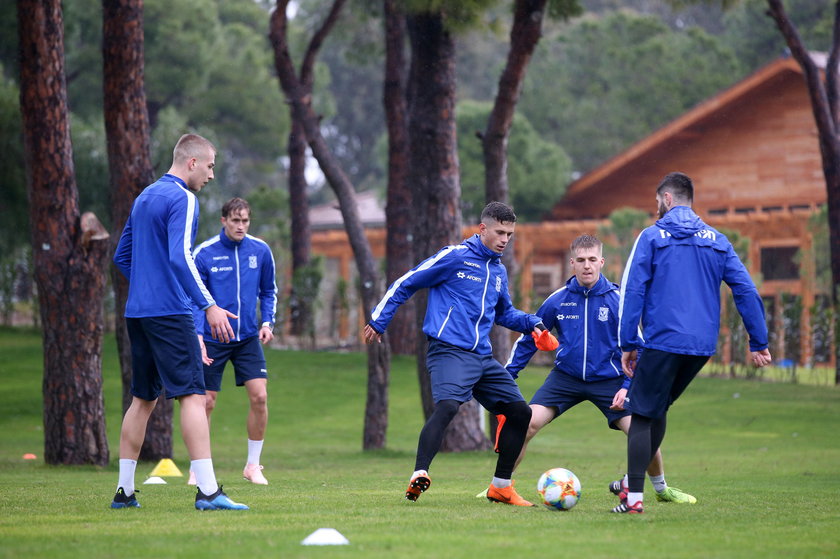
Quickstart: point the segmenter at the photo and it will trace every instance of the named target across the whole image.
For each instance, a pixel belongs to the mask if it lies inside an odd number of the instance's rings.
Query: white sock
[[[247,464],[254,464],[259,465],[260,461],[261,453],[264,441],[262,440],[255,441],[255,440],[248,439],[248,453]]]
[[[492,481],[492,485],[498,488],[505,488],[511,486],[512,483],[510,479],[502,479],[494,476]]]
[[[119,471],[118,488],[122,487],[126,496],[130,496],[134,494],[135,490],[135,474],[137,462],[136,460],[128,459],[119,459]]]
[[[425,470],[416,470],[412,475],[411,479],[413,479],[419,475],[421,475],[428,478],[429,476],[427,471]]]
[[[215,475],[212,460],[212,458],[204,459],[192,460],[190,468],[195,474],[197,487],[203,494],[208,496],[214,494],[218,489],[218,484]]]
[[[666,483],[664,474],[656,476],[648,476],[653,485],[656,492],[660,492],[664,491],[667,487],[667,483]]]
[[[638,493],[629,492],[627,495],[627,502],[628,506],[632,506],[638,503],[643,503],[643,493],[640,492]]]

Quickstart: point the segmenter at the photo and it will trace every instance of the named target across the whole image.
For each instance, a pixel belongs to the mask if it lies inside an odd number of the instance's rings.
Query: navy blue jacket
[[[398,307],[421,288],[430,288],[423,330],[428,336],[460,348],[482,354],[492,354],[489,333],[494,322],[517,332],[530,332],[541,321],[537,317],[514,308],[508,290],[507,272],[501,261],[501,255],[487,248],[477,234],[459,244],[445,247],[410,270],[391,285],[382,299],[373,310],[369,324],[378,333],[384,333]]]
[[[588,289],[578,283],[577,277],[572,276],[563,287],[554,292],[545,300],[536,313],[549,330],[554,329],[560,344],[555,356],[554,370],[587,381],[599,381],[624,376],[621,366],[621,355],[617,339],[619,292],[618,287],[601,275],[593,287]],[[506,368],[515,379],[537,351],[533,338],[529,335],[523,335],[514,343]],[[624,389],[629,386],[630,379],[625,377]]]
[[[675,206],[652,226],[642,231],[635,243],[625,268],[621,289],[619,341],[622,350],[627,351],[642,347],[681,354],[708,356],[715,353],[720,323],[720,286],[723,281],[731,288],[736,306],[743,320],[750,339],[749,344],[751,352],[768,348],[768,335],[762,301],[749,274],[725,236],[707,225],[687,206]],[[644,340],[638,338],[638,327],[641,322]]]
[[[258,335],[260,327],[257,319],[256,310],[258,301],[262,323],[274,324],[277,301],[277,288],[275,278],[275,262],[270,249],[264,241],[247,234],[240,243],[226,237],[223,227],[220,233],[199,245],[194,252],[195,263],[201,278],[208,288],[220,307],[237,315],[239,319],[229,319],[234,332],[234,341],[239,341]],[[205,313],[194,307],[193,314],[197,332],[204,335],[205,339],[212,339],[211,331],[205,320]]]

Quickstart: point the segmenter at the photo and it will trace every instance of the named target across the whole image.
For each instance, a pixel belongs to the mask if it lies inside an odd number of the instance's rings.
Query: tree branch
[[[325,39],[332,29],[337,21],[346,0],[335,0],[328,15],[320,27],[313,36],[310,42],[302,62],[300,76],[300,83],[311,90],[314,78],[314,65],[316,57]]]
[[[767,13],[776,23],[791,51],[792,55],[802,68],[812,101],[812,105],[816,123],[820,133],[821,143],[826,137],[836,138],[836,121],[829,107],[829,102],[825,87],[821,79],[820,72],[804,45],[800,35],[794,26],[785,10],[781,0],[768,0],[769,9]]]

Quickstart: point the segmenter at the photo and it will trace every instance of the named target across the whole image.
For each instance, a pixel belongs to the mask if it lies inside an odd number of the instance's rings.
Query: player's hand
[[[212,305],[205,310],[207,323],[211,326],[211,334],[214,339],[223,343],[228,343],[234,337],[234,333],[229,321],[229,317],[237,320],[238,316],[226,310],[221,308],[217,305]]]
[[[544,351],[555,351],[559,346],[559,342],[551,333],[548,329],[542,330],[541,331],[537,326],[531,334],[537,348],[538,349]]]
[[[210,358],[207,353],[205,344],[202,335],[198,335],[198,339],[201,351],[201,359],[204,365],[208,366],[212,364],[214,360]]]
[[[363,334],[366,344],[371,344],[375,339],[378,343],[382,343],[382,335],[380,334],[368,324],[366,324],[363,330]]]
[[[769,348],[758,351],[751,352],[751,357],[754,364],[758,367],[763,367],[771,363],[772,357],[769,351]]]
[[[267,326],[261,326],[259,333],[259,338],[260,342],[264,345],[270,342],[274,337],[272,329]]]
[[[620,388],[614,396],[610,409],[619,411],[624,409],[624,404],[626,400],[626,396],[628,391],[626,388]]]
[[[628,352],[623,352],[621,361],[622,365],[622,370],[628,377],[633,378],[635,370],[637,363],[637,350],[633,350]]]

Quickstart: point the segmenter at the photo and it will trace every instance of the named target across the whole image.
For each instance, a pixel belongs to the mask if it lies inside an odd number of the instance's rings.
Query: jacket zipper
[[[238,246],[235,246],[236,276],[236,285],[237,289],[236,293],[237,297],[237,316],[241,316],[241,299],[240,272],[240,265],[238,253]],[[242,320],[238,318],[237,322],[236,341],[240,341],[240,329]]]
[[[485,313],[486,295],[489,283],[490,274],[489,267],[490,261],[488,260],[485,264],[485,280],[484,287],[482,295],[482,299],[481,312],[475,324],[475,342],[471,350],[475,350],[475,349],[479,343],[479,324]]]
[[[449,319],[454,306],[450,306],[445,319],[439,330],[437,334],[437,336],[439,339]]]
[[[582,377],[585,382],[586,378],[586,368],[588,348],[588,299],[589,292],[587,291],[584,295],[585,299],[584,318],[584,348],[582,368]]]

